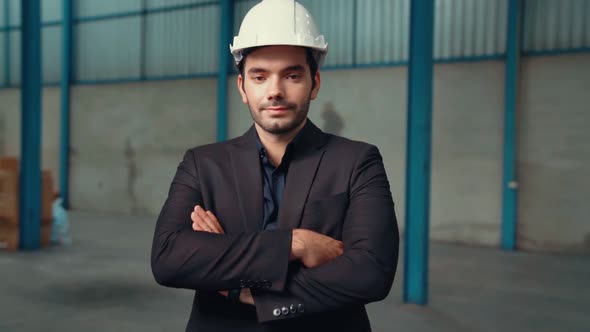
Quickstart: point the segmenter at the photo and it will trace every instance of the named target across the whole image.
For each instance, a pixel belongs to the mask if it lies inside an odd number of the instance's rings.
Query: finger
[[[195,222],[193,222],[192,225],[193,230],[196,231],[203,231],[202,227],[199,226],[199,223]]]
[[[208,229],[213,233],[219,233],[219,232],[216,227],[215,223],[203,209],[199,206],[198,206],[196,212],[205,224],[206,223]]]
[[[213,233],[215,233],[207,224],[197,213],[193,212],[192,214],[191,212],[191,220],[192,218],[194,225],[195,223],[199,226],[200,230],[199,228],[200,231],[205,231]]]
[[[198,223],[199,227],[205,231],[211,233],[216,233],[206,222],[201,219]]]
[[[191,219],[195,222],[199,223],[199,226],[205,231],[213,233],[217,233],[217,231],[212,227],[207,222],[203,217],[203,214],[199,211],[204,211],[198,206],[194,209],[198,210],[191,213]]]
[[[191,218],[193,221],[193,229],[200,231],[210,232],[211,233],[215,233],[215,231],[209,227],[205,221],[199,216],[194,212],[192,213],[191,214]]]
[[[215,216],[211,211],[205,211],[201,206],[197,205],[196,204],[194,211],[196,213],[202,218],[206,221],[208,217],[209,218],[211,222],[210,223],[211,226],[215,226],[214,228],[220,230],[218,231],[223,231],[223,228],[221,227],[219,222]]]
[[[220,224],[218,220],[215,216],[211,211],[208,211],[206,212],[209,217],[220,234],[224,234],[224,231]]]

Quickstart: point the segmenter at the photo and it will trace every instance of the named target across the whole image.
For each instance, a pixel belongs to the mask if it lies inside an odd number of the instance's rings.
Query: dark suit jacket
[[[263,203],[261,169],[253,126],[244,136],[224,142],[198,147],[187,151],[177,170],[155,228],[151,261],[154,278],[160,285],[196,290],[193,307],[186,331],[371,331],[364,304],[384,299],[391,289],[398,260],[399,235],[390,188],[380,153],[375,146],[323,133],[308,119],[296,148],[288,172],[283,200],[279,210],[277,230],[262,230]],[[309,229],[343,241],[344,255],[318,267],[307,269],[298,262],[289,263],[292,235],[292,228]],[[197,203],[216,214],[226,234],[216,234],[193,231],[190,214]],[[250,287],[256,306],[231,303],[216,291]]]

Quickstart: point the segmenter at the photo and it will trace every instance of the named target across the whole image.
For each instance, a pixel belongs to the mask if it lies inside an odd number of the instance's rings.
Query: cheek
[[[242,96],[245,103],[256,104],[257,104],[262,100],[264,99],[264,90],[259,86],[246,85],[244,88],[245,94]]]

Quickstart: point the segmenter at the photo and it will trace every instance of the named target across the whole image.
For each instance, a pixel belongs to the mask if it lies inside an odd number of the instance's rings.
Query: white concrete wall
[[[517,245],[521,248],[533,250],[576,252],[590,254],[590,71],[590,54],[553,57],[537,57],[528,59],[522,65],[522,79],[521,106],[518,118],[519,165],[518,176],[520,181],[518,238]]]
[[[78,86],[73,89],[72,112],[71,199],[72,207],[81,210],[154,215],[160,211],[172,178],[185,151],[194,146],[215,141],[216,125],[216,82],[212,79],[108,85]]]
[[[193,80],[128,84],[79,86],[73,88],[71,183],[72,207],[82,210],[154,215],[158,213],[179,160],[187,148],[215,141],[216,83],[214,79]],[[585,130],[590,121],[590,110],[585,101],[590,80],[590,55],[523,58],[521,102],[518,118],[518,174],[520,179],[518,245],[522,249],[549,251],[590,252],[589,204],[584,201],[589,197],[590,132]],[[436,64],[434,78],[431,217],[431,239],[482,245],[498,246],[500,236],[502,163],[504,76],[503,62]],[[319,99],[311,103],[310,117],[321,129],[376,144],[383,155],[391,184],[401,228],[404,229],[407,70],[403,67],[329,71],[323,73]],[[47,87],[44,94],[44,165],[55,170],[58,166],[59,89]],[[19,100],[18,90],[0,90],[0,119],[4,118],[4,130],[0,129],[0,148],[9,153],[19,153]],[[229,120],[229,137],[241,135],[252,123],[247,107],[241,103],[233,77],[230,83]]]
[[[441,64],[435,66],[434,75],[432,165],[431,192],[431,237],[435,239],[456,242],[497,246],[500,238],[502,163],[503,122],[504,108],[504,64],[500,62],[485,62],[481,63]]]

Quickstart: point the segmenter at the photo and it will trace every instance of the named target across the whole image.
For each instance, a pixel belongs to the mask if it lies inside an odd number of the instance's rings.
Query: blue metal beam
[[[410,55],[408,71],[407,153],[406,158],[406,217],[404,285],[404,301],[424,305],[428,303],[428,265],[429,231],[430,183],[431,157],[433,62],[433,42],[434,0],[412,0],[410,11]]]
[[[5,25],[7,26],[0,27],[0,32],[11,31],[17,31],[21,30],[21,25]],[[54,20],[50,21],[42,22],[41,26],[44,27],[50,27],[59,26],[62,24],[61,20]],[[4,0],[7,1],[11,1],[9,0]]]
[[[207,2],[203,2],[181,5],[169,6],[151,9],[148,9],[136,11],[129,11],[102,15],[98,15],[79,17],[74,20],[75,23],[79,23],[92,22],[106,20],[126,18],[138,16],[145,14],[154,14],[193,9],[197,8],[217,5],[220,1],[211,1]]]
[[[73,47],[73,0],[63,0],[63,6],[62,54],[61,91],[61,124],[60,147],[60,196],[62,199],[64,208],[69,208],[69,174],[70,166],[69,162],[70,156],[70,110],[72,71]]]
[[[217,77],[218,73],[202,73],[200,74],[188,74],[152,76],[146,76],[145,79],[147,81],[157,81],[180,80],[186,79],[207,78],[213,78]],[[138,82],[142,81],[140,77],[126,77],[128,78],[106,79],[89,79],[75,80],[72,82],[76,85],[89,85],[110,84],[131,83]]]
[[[234,5],[232,0],[220,0],[220,39],[219,37],[218,66],[217,109],[217,141],[222,141],[227,139],[228,126],[227,121],[228,99],[228,76],[231,70],[232,60],[229,50],[229,46],[231,42],[233,31],[233,17]]]
[[[5,32],[4,45],[4,50],[5,54],[4,61],[4,78],[5,86],[10,86],[10,65],[11,61],[10,57],[11,53],[10,48],[10,33],[9,29],[10,23],[10,0],[4,0],[4,17],[5,27],[4,34]]]
[[[503,162],[503,179],[502,188],[503,192],[502,205],[501,245],[504,250],[514,250],[516,246],[517,214],[517,187],[516,160],[516,113],[518,98],[518,88],[519,66],[521,51],[521,44],[522,8],[523,4],[521,0],[509,0],[508,7],[507,52],[505,72],[505,108],[504,131]]]
[[[548,50],[535,50],[522,52],[521,55],[526,57],[531,56],[551,56],[562,55],[573,54],[590,53],[590,47],[576,47],[574,48],[568,48]]]
[[[41,84],[42,80],[41,73],[41,11],[40,0],[21,0],[22,41],[21,54],[22,58],[21,69],[22,76],[21,103],[22,110],[21,119],[21,153],[19,226],[20,230],[20,248],[27,250],[40,249],[41,201],[41,125],[42,121],[41,106]]]

